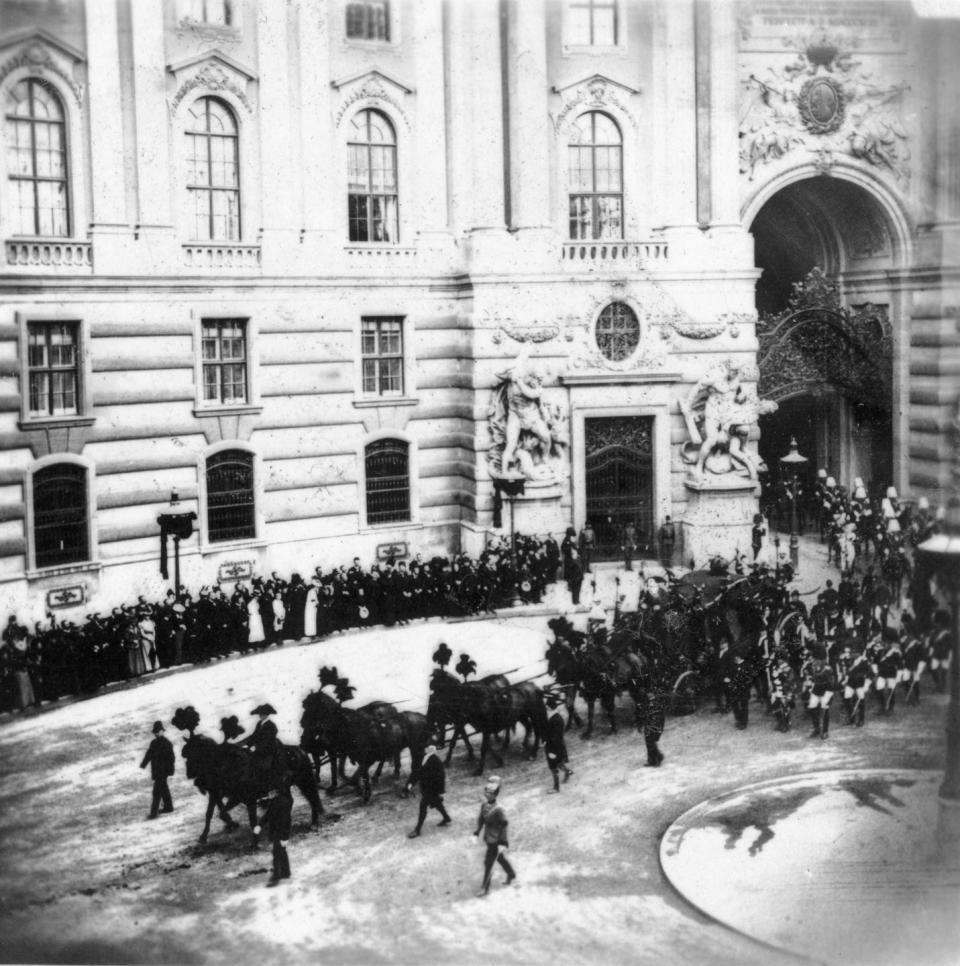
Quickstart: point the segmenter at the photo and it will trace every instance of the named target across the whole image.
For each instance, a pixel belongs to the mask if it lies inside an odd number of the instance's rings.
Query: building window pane
[[[11,225],[13,234],[44,237],[65,237],[70,235],[65,122],[65,114],[59,97],[46,81],[29,77],[15,85],[7,96],[5,120],[8,149],[7,168],[11,191]]]
[[[89,559],[86,469],[75,464],[62,463],[40,469],[33,476],[33,519],[35,564],[38,568],[83,562]]]
[[[568,151],[569,189],[569,229],[571,239],[619,239],[623,237],[622,154],[622,142],[619,130],[611,118],[599,112],[590,112],[579,117],[574,126]]]
[[[208,539],[210,543],[252,538],[256,536],[255,519],[253,454],[240,450],[228,450],[213,455],[207,460],[206,471],[207,497],[207,521]]]
[[[391,439],[377,441],[366,446],[365,458],[367,522],[371,524],[410,521],[409,465],[408,446],[404,441]]]
[[[220,26],[233,26],[233,19],[232,0],[189,0],[189,9],[188,18],[197,22],[212,24]]]
[[[364,317],[361,322],[361,344],[363,393],[373,395],[402,395],[404,390],[403,377],[403,349],[402,332],[403,320],[399,317],[377,318]]]
[[[612,46],[617,44],[618,25],[617,20],[616,0],[577,0],[569,4],[568,10],[569,44],[581,46]]]
[[[193,239],[199,241],[239,241],[241,236],[239,182],[238,127],[230,107],[215,98],[199,98],[191,107],[186,134],[185,155],[189,203],[188,210],[192,218]]]
[[[389,29],[389,5],[387,0],[374,0],[374,2],[358,2],[348,3],[346,9],[346,36],[350,39],[370,40],[387,42],[390,38]]]
[[[32,322],[28,324],[27,341],[27,359],[29,394],[29,415],[37,417],[78,415],[79,361],[77,324],[72,322]]]
[[[388,120],[380,113],[372,110],[360,111],[353,120],[351,138],[348,148],[348,216],[350,241],[365,242],[396,243],[398,239],[398,202],[396,140],[394,131]]]
[[[202,324],[202,344],[201,349],[204,401],[235,404],[247,402],[247,376],[246,325],[245,320],[205,320]]]
[[[640,327],[638,319],[632,309],[624,303],[616,302],[604,307],[597,321],[595,335],[598,347],[603,355],[611,361],[619,361],[629,358],[640,343]]]

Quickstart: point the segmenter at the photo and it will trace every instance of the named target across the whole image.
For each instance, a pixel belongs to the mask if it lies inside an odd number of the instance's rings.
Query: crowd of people
[[[234,652],[249,653],[288,641],[324,637],[339,631],[378,625],[391,626],[425,618],[482,614],[510,604],[515,596],[525,603],[539,602],[547,586],[556,580],[563,552],[555,539],[516,535],[516,567],[507,541],[494,538],[476,559],[466,554],[424,560],[419,553],[410,561],[389,559],[364,569],[359,558],[326,572],[319,566],[307,581],[297,572],[284,579],[276,573],[237,583],[231,592],[220,584],[201,588],[195,594],[183,586],[168,591],[164,599],[114,607],[109,614],[90,613],[83,622],[60,620],[52,613],[31,628],[11,614],[0,636],[0,713],[21,709],[68,695],[94,692],[114,681],[128,680],[165,668],[220,659]]]

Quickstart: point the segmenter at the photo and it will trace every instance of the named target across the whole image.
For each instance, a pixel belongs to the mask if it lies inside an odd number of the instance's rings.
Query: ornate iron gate
[[[585,420],[586,482],[586,517],[593,525],[597,538],[596,559],[616,559],[620,557],[624,528],[632,521],[637,531],[637,555],[649,554],[653,545],[653,468],[652,461],[653,417],[602,417]]]

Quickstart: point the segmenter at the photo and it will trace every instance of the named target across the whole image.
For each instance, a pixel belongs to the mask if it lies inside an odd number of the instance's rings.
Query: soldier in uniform
[[[883,647],[877,662],[877,675],[875,684],[883,715],[891,715],[894,709],[896,693],[896,688],[899,682],[903,661],[898,634],[894,629],[885,627],[882,633]]]
[[[665,757],[661,751],[658,744],[665,728],[666,696],[662,689],[651,680],[645,689],[645,701],[643,730],[647,754],[647,760],[644,767],[658,767],[665,761]]]
[[[483,832],[486,849],[484,861],[484,874],[482,886],[476,897],[485,897],[490,886],[494,862],[498,862],[507,874],[506,882],[508,886],[517,876],[506,856],[506,852],[509,846],[507,835],[508,820],[502,805],[497,801],[502,783],[497,776],[490,776],[484,790],[484,801],[479,812],[477,827],[473,835],[475,840],[479,839],[480,833]]]
[[[272,847],[272,869],[268,887],[277,886],[281,880],[291,877],[289,858],[286,846],[290,836],[292,805],[291,782],[292,778],[284,749],[278,739],[276,725],[271,721],[260,721],[257,726],[259,737],[254,752],[254,768],[267,792],[259,803],[264,809],[263,817],[254,831],[258,834],[262,825],[266,824]]]
[[[918,704],[920,697],[920,680],[928,662],[927,648],[920,635],[916,631],[915,624],[910,614],[904,613],[901,618],[902,632],[904,639],[904,645],[902,651],[903,666],[901,672],[901,679],[906,686],[906,704]]]
[[[866,655],[859,649],[851,648],[851,659],[844,672],[841,683],[843,689],[844,705],[847,712],[847,723],[861,728],[865,722],[866,697],[869,690],[872,677],[871,667]]]
[[[727,673],[723,680],[724,687],[727,695],[727,703],[734,716],[735,724],[738,730],[744,730],[748,727],[749,717],[749,704],[753,675],[752,669],[746,660],[743,652],[739,648],[732,651],[732,664],[728,666]]]
[[[796,678],[793,670],[783,655],[775,654],[770,671],[771,705],[777,720],[777,731],[786,732],[790,730],[792,713],[796,703]]]
[[[164,726],[160,720],[154,722],[152,730],[154,737],[140,765],[143,769],[149,764],[151,768],[151,777],[153,781],[152,801],[148,819],[157,819],[159,812],[168,813],[173,811],[172,797],[168,785],[168,778],[174,774],[175,758],[172,744],[164,735]]]
[[[637,531],[633,521],[628,521],[624,527],[622,538],[622,550],[624,557],[624,571],[632,571],[632,566],[633,556],[637,549]]]
[[[674,554],[676,542],[676,530],[670,515],[667,515],[658,533],[658,540],[660,560],[661,564],[666,570],[673,566]]]
[[[582,566],[585,573],[591,572],[592,568],[592,559],[596,541],[596,537],[595,532],[589,520],[585,524],[579,536],[578,545]]]
[[[810,738],[818,737],[824,740],[829,736],[830,704],[836,689],[836,674],[827,662],[821,648],[812,660],[809,672],[809,686],[808,709],[814,726]]]
[[[933,628],[930,633],[929,640],[930,665],[938,692],[946,692],[947,677],[952,660],[953,644],[953,637],[950,627],[950,617],[947,611],[940,609],[933,614]]]
[[[264,735],[276,734],[276,726],[268,720],[270,716],[277,714],[271,704],[266,703],[254,708],[251,714],[260,717],[252,732],[239,743],[256,751],[260,744]],[[271,727],[264,730],[267,725]]]

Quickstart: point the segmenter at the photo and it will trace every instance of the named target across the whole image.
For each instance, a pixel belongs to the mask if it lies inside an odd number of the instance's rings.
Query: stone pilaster
[[[166,85],[162,3],[158,0],[143,0],[131,6],[135,126],[136,132],[137,222],[135,226],[138,254],[144,271],[170,271],[174,265],[176,257],[176,237],[173,222],[171,190],[171,164],[167,104],[165,94]]]
[[[86,36],[88,60],[88,108],[90,156],[91,210],[90,236],[93,242],[94,269],[99,274],[125,274],[130,268],[129,244],[132,236],[125,203],[124,144],[121,100],[119,45],[116,0],[88,0],[86,8]]]
[[[329,19],[332,9],[329,4],[317,4],[311,0],[301,0],[296,11],[299,52],[300,128],[299,132],[303,182],[306,187],[337,184],[333,170],[334,153],[330,150],[334,135],[330,105],[330,58]],[[335,247],[344,245],[345,238],[336,238],[335,208],[330,202],[329,193],[321,190],[303,190],[300,224],[302,246],[301,263],[307,273],[318,270],[318,266],[332,261]]]
[[[298,247],[300,220],[297,210],[302,194],[302,182],[297,174],[298,165],[289,163],[296,153],[292,135],[291,94],[287,40],[288,5],[276,3],[264,3],[257,6],[257,41],[259,88],[259,127],[261,134],[261,211],[259,215],[262,228],[262,266],[265,274],[280,274],[299,257]]]

